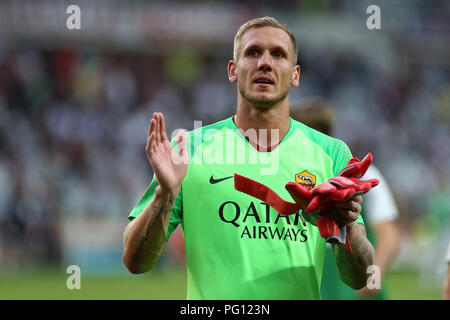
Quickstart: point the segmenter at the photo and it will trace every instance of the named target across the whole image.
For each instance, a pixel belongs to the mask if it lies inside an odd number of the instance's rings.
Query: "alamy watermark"
[[[366,25],[369,30],[380,29],[381,29],[381,11],[379,6],[377,5],[371,5],[367,7],[366,13],[371,15],[366,19]]]
[[[79,6],[77,5],[69,5],[66,10],[66,14],[70,15],[66,18],[66,25],[67,29],[72,30],[77,30],[81,29],[81,10]]]
[[[379,266],[375,265],[370,265],[367,269],[367,274],[371,274],[370,275],[367,280],[366,284],[368,289],[381,289],[381,270]]]
[[[76,289],[81,289],[81,268],[77,265],[71,265],[67,267],[66,272],[66,273],[71,275],[66,279],[66,285],[67,289],[71,290]]]
[[[194,121],[194,130],[192,134],[186,136],[186,144],[190,149],[195,151],[190,159],[177,157],[175,151],[172,155],[173,162],[178,164],[182,161],[188,161],[192,164],[221,165],[254,165],[259,167],[261,175],[271,175],[278,172],[280,163],[279,151],[277,146],[280,141],[280,134],[279,129],[261,129],[257,130],[252,128],[246,130],[238,129],[230,129],[220,130],[212,128],[203,130],[202,121]],[[171,139],[175,141],[177,135],[181,129],[177,129],[172,132]],[[267,146],[272,146],[271,152],[258,152],[262,149],[267,151]],[[257,150],[256,141],[258,142],[258,148]]]

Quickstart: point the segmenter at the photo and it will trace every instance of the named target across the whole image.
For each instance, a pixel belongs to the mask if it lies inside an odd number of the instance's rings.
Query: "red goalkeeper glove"
[[[359,179],[365,174],[372,161],[372,155],[370,153],[361,161],[356,158],[352,158],[347,165],[340,171],[339,175],[319,185],[311,190],[311,197],[308,205],[304,211],[308,214],[305,217],[309,222],[317,225],[321,235],[327,242],[336,243],[351,251],[346,230],[346,226],[339,223],[336,217],[331,216],[329,211],[331,201],[343,201],[355,195],[360,195],[367,192],[380,182],[376,179],[372,179],[364,181]],[[304,188],[300,184],[294,183],[287,183],[286,188],[294,199],[294,200],[304,202]]]
[[[345,225],[339,225],[336,218],[329,216],[328,210],[330,205],[330,201],[342,201],[347,199],[356,194],[364,194],[380,182],[376,179],[372,179],[365,181],[359,180],[366,172],[372,160],[370,152],[361,162],[356,158],[352,158],[348,163],[346,167],[342,169],[338,176],[331,179],[310,190],[304,188],[301,184],[294,182],[287,183],[285,187],[295,201],[295,203],[285,201],[274,192],[270,188],[251,179],[235,174],[235,189],[255,197],[265,202],[275,209],[279,214],[288,215],[295,213],[302,209],[306,212],[305,218],[310,222],[318,226],[321,236],[331,243],[337,243],[351,252]]]
[[[366,193],[380,182],[378,179],[361,180],[354,178],[341,176],[337,176],[323,183],[311,190],[312,196],[313,197],[310,202],[305,211],[308,213],[316,211],[320,208],[325,206],[328,201],[343,201],[355,195],[361,195]]]

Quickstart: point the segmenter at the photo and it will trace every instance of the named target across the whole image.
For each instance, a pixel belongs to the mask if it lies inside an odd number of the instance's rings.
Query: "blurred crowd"
[[[61,220],[71,216],[119,217],[124,220],[140,198],[151,179],[152,173],[144,151],[149,120],[153,112],[160,111],[165,114],[168,135],[178,128],[193,129],[195,119],[206,125],[235,114],[236,87],[227,80],[226,65],[232,53],[217,55],[188,46],[162,54],[111,50],[82,46],[49,49],[33,46],[14,49],[0,46],[0,266],[5,269],[36,263],[58,263],[61,258]],[[394,53],[400,62],[392,70],[377,69],[365,56],[335,47],[301,47],[299,59],[302,70],[300,86],[291,92],[292,101],[320,96],[330,100],[338,116],[334,135],[347,142],[355,156],[362,158],[369,151],[391,185],[399,205],[403,222],[409,229],[430,213],[439,221],[435,228],[449,226],[450,162],[450,63],[439,61],[432,63],[427,57],[427,48],[411,51],[400,41]]]

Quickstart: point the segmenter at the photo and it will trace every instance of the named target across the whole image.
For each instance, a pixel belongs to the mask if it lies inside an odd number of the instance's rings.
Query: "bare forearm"
[[[351,253],[348,251],[333,244],[333,248],[337,266],[341,279],[353,289],[358,290],[364,287],[368,278],[367,269],[374,262],[375,252],[373,246],[367,239],[364,226],[355,222],[349,225],[347,229],[349,235],[349,239],[352,250]]]
[[[148,271],[155,265],[162,253],[165,247],[170,215],[177,194],[162,192],[159,188],[155,193],[155,195],[152,200],[136,219],[129,223],[124,233],[124,247],[123,262],[131,273],[142,273]]]

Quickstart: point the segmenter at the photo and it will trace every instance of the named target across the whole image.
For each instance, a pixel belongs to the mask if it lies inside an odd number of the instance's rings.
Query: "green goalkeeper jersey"
[[[187,137],[189,156],[189,165],[170,218],[167,240],[177,225],[181,224],[185,241],[187,265],[187,299],[320,299],[320,288],[324,259],[325,242],[321,237],[317,227],[305,221],[300,213],[287,216],[280,215],[265,203],[248,195],[235,190],[233,175],[237,173],[266,185],[287,201],[294,202],[284,186],[288,181],[297,181],[308,187],[319,184],[338,174],[352,156],[348,148],[342,141],[323,134],[291,119],[289,131],[276,148],[269,152],[261,152],[252,146],[231,118],[188,132]],[[143,196],[129,216],[130,220],[137,216],[153,197],[157,184],[154,178]],[[248,130],[245,135],[255,134]],[[363,223],[360,217],[358,222]]]

